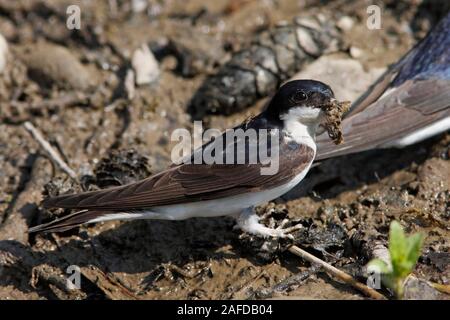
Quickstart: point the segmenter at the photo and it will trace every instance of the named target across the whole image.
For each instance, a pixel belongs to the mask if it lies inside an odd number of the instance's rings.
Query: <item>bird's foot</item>
[[[269,219],[271,216],[272,218],[273,212],[274,214],[274,209],[270,209],[270,210],[265,211],[262,215],[258,217],[259,222],[260,221],[263,221]]]
[[[280,226],[276,228],[269,228],[259,223],[260,218],[253,210],[253,208],[243,211],[237,218],[237,225],[241,230],[250,234],[256,235],[264,237],[282,238],[286,238],[293,239],[293,235],[289,234],[302,228],[302,225],[296,225],[291,227],[285,228],[284,227],[289,221],[286,219],[282,222]]]

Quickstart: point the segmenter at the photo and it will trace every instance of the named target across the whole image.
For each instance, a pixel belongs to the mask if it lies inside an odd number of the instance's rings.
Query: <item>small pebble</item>
[[[127,72],[124,83],[125,89],[127,93],[127,96],[129,100],[132,100],[135,94],[135,92],[134,73],[132,69],[128,69]]]
[[[357,47],[352,46],[350,49],[350,55],[354,58],[359,58],[363,56],[363,50]]]
[[[59,88],[69,88],[83,90],[91,89],[95,87],[96,79],[95,74],[93,74],[73,55],[71,50],[63,46],[56,45],[49,43],[43,42],[38,44],[28,45],[20,48],[20,56],[25,63],[28,69],[33,75],[34,80],[39,83],[54,82]]]
[[[153,83],[159,78],[160,72],[157,60],[146,44],[144,44],[133,53],[132,60],[132,66],[134,70],[136,77],[135,81],[138,86]]]
[[[2,36],[4,35],[0,34],[0,74],[2,73],[6,65],[8,50],[8,45],[6,39]]]
[[[148,4],[146,0],[132,0],[131,3],[131,5],[133,13],[137,13],[144,12],[147,8]]]
[[[352,29],[354,25],[354,20],[348,16],[342,16],[338,21],[336,25],[337,25],[337,27],[344,31],[348,31]]]

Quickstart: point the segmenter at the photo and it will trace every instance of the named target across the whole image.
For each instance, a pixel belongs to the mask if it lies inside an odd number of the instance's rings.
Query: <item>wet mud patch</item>
[[[329,136],[335,144],[340,144],[344,141],[341,125],[342,118],[349,109],[351,104],[349,101],[338,102],[340,101],[335,101],[329,106],[325,106],[324,110],[326,121],[326,129]]]

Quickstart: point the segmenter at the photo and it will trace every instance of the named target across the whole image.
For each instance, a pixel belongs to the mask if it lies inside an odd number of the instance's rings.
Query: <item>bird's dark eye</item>
[[[297,103],[305,101],[307,98],[307,94],[305,92],[301,91],[296,91],[292,97],[293,102]]]

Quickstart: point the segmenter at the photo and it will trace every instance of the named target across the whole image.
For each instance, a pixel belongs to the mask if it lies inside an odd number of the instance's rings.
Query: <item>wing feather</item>
[[[173,167],[134,184],[103,190],[72,195],[64,195],[47,199],[42,203],[47,207],[60,207],[64,208],[113,211],[124,211],[196,201],[208,200],[240,194],[278,186],[285,183],[291,178],[307,167],[313,160],[315,151],[306,145],[302,145],[294,150],[286,146],[280,146],[280,154],[281,154],[278,173],[273,175],[261,175],[262,164],[236,164],[232,165],[210,164],[183,164]]]
[[[364,109],[364,111],[352,114],[342,121],[344,143],[338,146],[331,143],[326,135],[322,135],[317,138],[317,160],[324,159],[345,154],[358,152],[375,148],[391,141],[404,137],[437,121],[450,116],[450,80],[435,79],[427,80],[408,80],[399,87],[389,92],[374,103]]]

